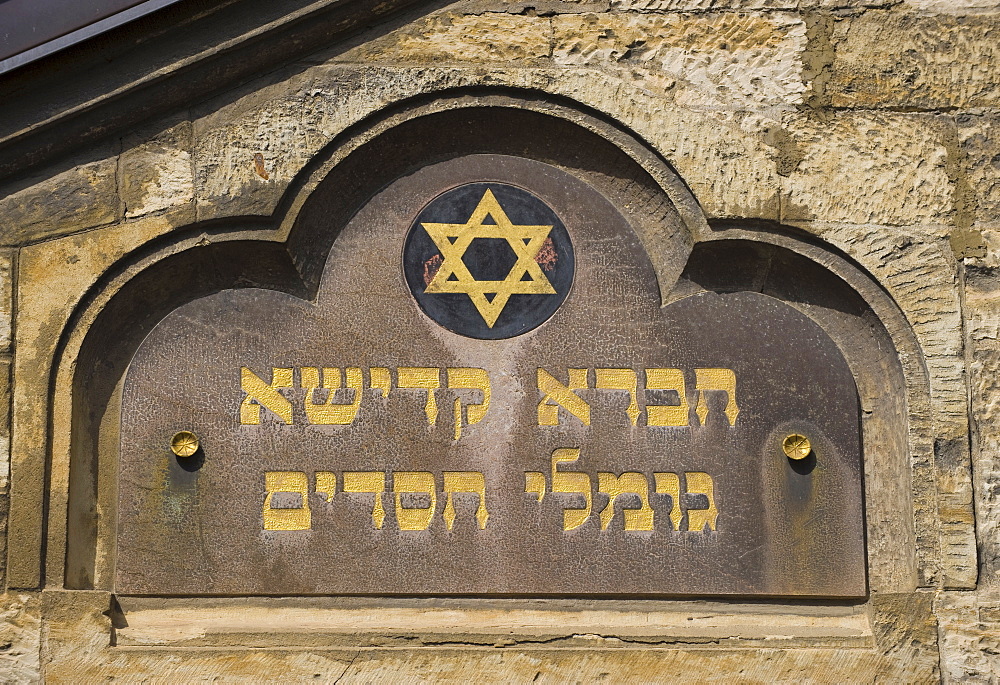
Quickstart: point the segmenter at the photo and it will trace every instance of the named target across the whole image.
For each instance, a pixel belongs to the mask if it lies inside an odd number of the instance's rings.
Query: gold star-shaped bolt
[[[790,434],[783,439],[782,448],[787,457],[794,460],[799,460],[804,459],[810,455],[812,451],[811,441],[807,437],[800,434]]]
[[[513,294],[556,294],[555,290],[537,262],[536,257],[553,227],[552,225],[513,225],[491,191],[488,188],[465,224],[421,223],[441,253],[443,260],[438,270],[425,288],[425,293],[458,293],[468,295],[487,325],[492,328]],[[463,260],[466,251],[475,238],[505,239],[517,258],[504,280],[475,280]],[[496,224],[484,224],[486,217],[491,217]]]
[[[174,435],[171,441],[171,449],[174,454],[179,457],[186,458],[195,454],[199,448],[200,442],[198,437],[195,433],[188,431],[180,431]]]

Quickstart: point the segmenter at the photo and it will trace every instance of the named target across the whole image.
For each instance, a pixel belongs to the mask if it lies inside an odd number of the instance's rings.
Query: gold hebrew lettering
[[[476,519],[480,529],[485,529],[489,516],[486,505],[485,478],[482,472],[443,472],[443,490],[446,494],[446,503],[443,514],[447,529],[451,531],[456,515],[453,500],[453,493],[467,493],[478,494],[479,502],[476,514]]]
[[[387,397],[391,389],[391,381],[389,369],[384,367],[371,367],[369,370],[369,388],[381,390],[383,398]]]
[[[321,471],[315,473],[315,492],[320,493],[324,493],[326,502],[330,502],[336,493],[337,475],[332,472],[325,472]]]
[[[630,403],[625,412],[631,420],[632,425],[636,425],[640,411],[637,399],[637,373],[631,369],[614,369],[596,368],[595,373],[596,389],[620,390],[630,392]]]
[[[559,424],[559,407],[561,406],[578,419],[585,425],[590,425],[590,406],[572,391],[588,388],[588,369],[568,369],[568,384],[564,385],[544,369],[537,368],[537,382],[538,388],[544,395],[538,406],[538,425],[554,426]]]
[[[397,372],[397,387],[408,389],[425,389],[427,394],[425,405],[425,413],[430,425],[435,425],[438,412],[434,391],[440,387],[440,369],[436,368],[414,367],[398,367]]]
[[[731,426],[735,424],[739,409],[736,398],[736,376],[734,370],[723,368],[695,368],[696,378],[696,388],[698,392],[698,399],[696,407],[696,412],[703,426],[709,411],[707,397],[707,391],[723,391],[727,393],[727,403],[724,411]]]
[[[624,530],[639,530],[648,531],[653,530],[653,520],[654,513],[648,502],[648,483],[644,474],[637,472],[628,472],[617,476],[612,473],[598,472],[599,491],[609,495],[609,500],[600,514],[601,529],[605,531],[615,515],[615,499],[624,494],[637,494],[640,500],[640,507],[623,507]]]
[[[716,530],[716,523],[718,512],[715,503],[713,478],[706,472],[686,472],[685,477],[688,494],[703,494],[707,496],[708,507],[704,509],[694,509],[688,508],[688,530],[692,531],[701,532],[707,524],[712,531]]]
[[[565,493],[582,494],[585,499],[585,506],[581,508],[570,508],[564,507],[564,530],[570,530],[580,527],[590,517],[592,506],[592,483],[589,475],[581,472],[557,472],[558,464],[575,462],[579,458],[580,450],[576,448],[561,448],[553,451],[551,459],[551,492],[556,493]]]
[[[311,529],[311,513],[308,500],[308,478],[305,473],[293,471],[267,471],[265,475],[265,488],[267,492],[263,505],[263,529],[284,531],[307,530]],[[273,496],[277,493],[298,493],[301,497],[301,506],[297,508],[283,508],[273,509],[271,505]]]
[[[240,423],[246,425],[260,425],[260,411],[262,406],[278,416],[285,424],[293,424],[292,406],[289,400],[278,392],[277,388],[291,388],[293,383],[293,368],[272,368],[272,380],[269,385],[247,367],[241,367],[241,388],[246,395],[243,400],[240,407]]]
[[[350,367],[346,369],[346,387],[353,392],[353,401],[345,404],[333,402],[334,394],[341,386],[341,368],[322,368],[322,387],[320,383],[320,370],[315,367],[303,367],[300,370],[301,386],[308,390],[304,407],[307,418],[311,424],[326,425],[343,425],[352,423],[356,416],[362,399],[363,381],[361,368]],[[316,390],[321,387],[328,391],[327,402],[315,403]]]
[[[434,475],[429,472],[395,472],[393,476],[393,488],[395,495],[396,518],[401,530],[424,530],[428,528],[434,515],[437,502]],[[402,507],[402,494],[426,494],[430,497],[428,507],[408,508]]]
[[[678,369],[664,368],[645,369],[647,390],[675,390],[679,398],[679,405],[647,405],[647,426],[689,426],[689,406],[686,396],[685,382],[682,372]]]
[[[680,530],[680,526],[683,514],[680,505],[680,482],[678,474],[669,472],[667,473],[654,473],[655,492],[662,494],[668,494],[671,498],[671,510],[669,516],[672,526],[674,530]]]
[[[466,420],[468,425],[478,423],[487,413],[491,397],[491,386],[488,373],[482,368],[447,368],[447,382],[449,388],[479,390],[482,394],[482,401],[478,403],[469,403],[466,408]],[[454,420],[455,427],[454,440],[459,440],[461,436],[462,424],[462,405],[460,399],[456,397],[455,401]]]
[[[541,472],[525,472],[525,492],[535,494],[538,502],[543,500],[546,490],[545,474]]]
[[[385,491],[386,474],[382,472],[344,472],[343,477],[344,481],[343,488],[344,493],[368,493],[374,495],[374,502],[372,512],[372,520],[376,529],[381,529],[386,515],[382,500],[382,495]]]

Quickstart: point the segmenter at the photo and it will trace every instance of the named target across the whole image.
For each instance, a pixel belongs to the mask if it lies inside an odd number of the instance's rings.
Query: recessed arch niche
[[[647,255],[662,303],[678,301],[699,292],[754,292],[788,303],[824,328],[836,340],[864,394],[872,374],[866,368],[875,357],[896,380],[890,386],[894,391],[907,385],[893,351],[874,353],[885,341],[905,345],[907,341],[891,337],[869,303],[838,271],[850,274],[856,284],[868,278],[851,262],[780,227],[709,226],[697,211],[695,202],[669,165],[634,136],[591,112],[533,98],[517,99],[505,94],[408,103],[346,133],[308,167],[274,218],[233,220],[189,229],[121,265],[78,316],[78,322],[90,321],[79,349],[74,383],[65,585],[72,588],[114,588],[115,546],[113,520],[117,504],[116,475],[121,384],[133,354],[150,330],[171,311],[187,302],[232,288],[267,288],[309,300],[316,296],[326,260],[341,228],[385,185],[428,165],[475,155],[497,155],[547,164],[587,183],[622,213]],[[907,488],[893,479],[906,443],[906,427],[886,420],[877,435],[890,440],[877,457],[896,501],[908,500]],[[902,577],[912,564],[905,547],[895,555],[879,547],[874,582]],[[794,269],[769,271],[784,260]]]

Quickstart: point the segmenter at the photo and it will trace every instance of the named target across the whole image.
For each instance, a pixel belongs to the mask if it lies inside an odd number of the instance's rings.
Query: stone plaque
[[[698,294],[662,307],[654,268],[628,222],[604,196],[567,172],[533,161],[479,154],[431,165],[380,190],[351,220],[334,243],[315,302],[257,289],[227,290],[182,306],[158,325],[137,352],[124,383],[116,591],[139,594],[275,594],[791,596],[860,597],[866,593],[859,406],[851,371],[829,336],[792,306],[758,293]]]

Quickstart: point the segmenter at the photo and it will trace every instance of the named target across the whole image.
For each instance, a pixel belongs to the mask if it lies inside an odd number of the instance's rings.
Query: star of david
[[[488,188],[465,224],[425,223],[421,224],[442,254],[443,262],[425,289],[425,293],[462,293],[467,294],[488,326],[492,328],[513,294],[557,294],[535,259],[552,229],[553,225],[514,225]],[[465,252],[475,238],[505,239],[518,259],[503,280],[478,280],[473,277],[463,260]],[[496,224],[484,224],[486,217],[491,217]]]

